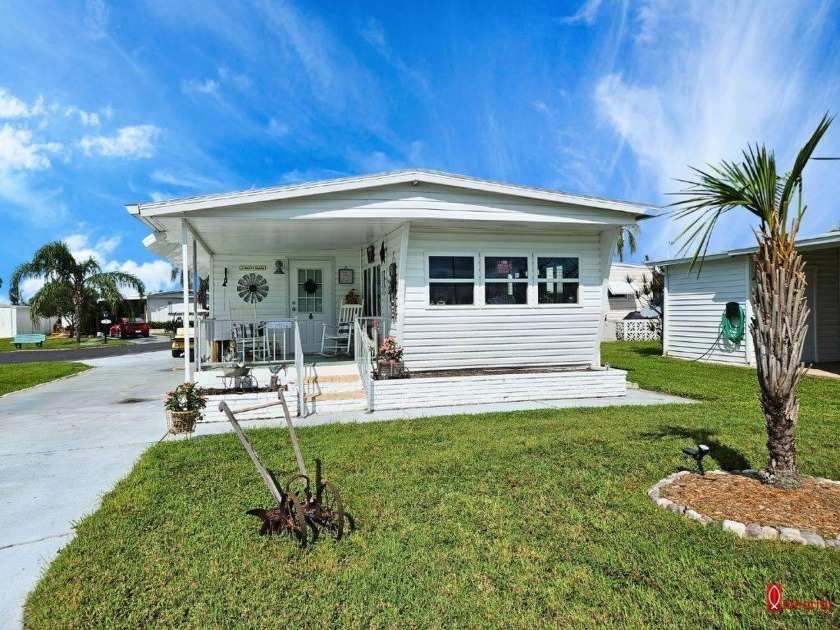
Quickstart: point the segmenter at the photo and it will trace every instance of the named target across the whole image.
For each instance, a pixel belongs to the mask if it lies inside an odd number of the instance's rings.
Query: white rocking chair
[[[336,356],[341,352],[349,354],[354,330],[354,324],[355,320],[362,312],[362,305],[342,305],[340,308],[338,322],[335,327],[324,324],[323,329],[320,354],[323,356]]]

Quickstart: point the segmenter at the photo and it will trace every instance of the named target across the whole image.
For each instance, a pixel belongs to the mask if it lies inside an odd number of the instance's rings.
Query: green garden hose
[[[721,320],[721,329],[724,337],[737,344],[741,342],[744,336],[745,330],[745,312],[743,307],[739,305],[738,323],[734,327],[725,310],[722,315]]]

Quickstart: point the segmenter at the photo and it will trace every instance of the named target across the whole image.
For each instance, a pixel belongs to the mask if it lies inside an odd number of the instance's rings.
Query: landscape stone
[[[702,515],[698,522],[699,522],[705,526],[715,524],[715,520],[710,517],[703,515]]]
[[[686,507],[682,505],[676,504],[672,502],[670,505],[666,506],[666,509],[672,512],[680,514],[684,514]]]
[[[743,523],[736,521],[728,520],[724,520],[722,524],[723,531],[728,531],[742,538],[745,535],[746,527]]]
[[[660,492],[659,488],[655,487],[650,488],[647,493],[648,497],[655,501],[660,498]]]
[[[745,533],[746,538],[753,538],[757,539],[761,538],[762,534],[762,527],[760,523],[754,522],[746,524]]]
[[[741,471],[741,475],[754,478],[758,476],[758,471],[754,469],[745,469]]]
[[[835,548],[840,549],[840,540],[833,539],[833,540],[824,541],[826,546]]]
[[[685,513],[686,514],[684,515],[693,520],[698,521],[702,518],[702,515],[694,510],[690,509],[686,509]]]
[[[761,539],[768,540],[777,540],[779,537],[779,531],[773,527],[767,526],[762,526],[762,534]]]
[[[796,542],[802,544],[807,544],[807,542],[800,531],[796,528],[782,527],[780,530],[779,540],[786,542]]]
[[[669,505],[673,505],[673,502],[668,499],[664,498],[661,498],[656,500],[656,504],[661,507],[667,509]]]
[[[691,472],[687,470],[683,470],[676,473],[676,477],[681,477],[686,475],[691,474]]]
[[[825,547],[825,543],[824,539],[820,536],[814,533],[810,532],[802,532],[801,535],[805,540],[808,544],[821,547]]]

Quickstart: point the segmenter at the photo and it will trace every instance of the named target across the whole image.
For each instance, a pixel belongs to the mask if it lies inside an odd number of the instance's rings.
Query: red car
[[[147,323],[141,318],[137,318],[132,321],[128,318],[120,318],[117,322],[112,325],[109,330],[109,336],[122,339],[129,337],[137,337],[141,336],[146,337],[150,337],[150,329]]]

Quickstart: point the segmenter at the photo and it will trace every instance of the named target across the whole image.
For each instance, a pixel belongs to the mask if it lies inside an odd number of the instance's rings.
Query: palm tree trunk
[[[755,349],[761,404],[765,416],[768,441],[769,460],[767,469],[760,474],[763,482],[783,488],[796,488],[801,486],[801,476],[796,466],[795,432],[799,411],[799,402],[796,396],[796,388],[806,371],[801,362],[809,312],[806,299],[805,263],[795,247],[794,238],[796,231],[794,227],[790,236],[774,239],[763,233],[755,257],[755,278],[752,284],[752,298],[755,312],[750,327]]]
[[[83,296],[79,290],[74,296],[75,318],[75,335],[77,343],[81,343],[81,328],[83,308]]]

